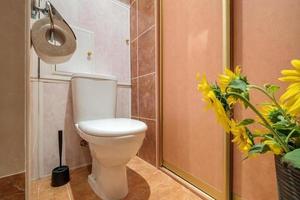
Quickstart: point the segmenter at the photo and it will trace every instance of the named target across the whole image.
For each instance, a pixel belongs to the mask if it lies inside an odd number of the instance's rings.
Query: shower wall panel
[[[234,42],[234,65],[241,65],[245,74],[248,76],[250,82],[259,84],[268,83],[278,84],[282,86],[281,93],[286,85],[280,84],[277,77],[280,77],[280,70],[286,68],[290,67],[290,60],[294,58],[300,58],[300,28],[299,24],[300,16],[300,4],[299,0],[291,0],[287,1],[275,0],[253,0],[249,1],[237,0],[233,2],[233,24],[234,30],[233,34]],[[263,200],[270,199],[277,200],[276,179],[273,157],[270,153],[257,158],[249,159],[244,161],[242,156],[234,147],[234,164],[233,168],[234,174],[233,189],[235,194],[243,200]],[[256,102],[263,100],[262,96],[256,94],[252,94],[252,98]],[[251,113],[241,113],[237,111],[238,116],[245,117]]]
[[[163,61],[162,69],[163,95],[163,125],[163,162],[166,167],[185,178],[190,177],[191,180],[201,188],[212,195],[220,199],[222,194],[224,183],[224,148],[225,134],[221,127],[216,121],[215,117],[211,112],[207,112],[200,93],[197,90],[196,73],[205,74],[210,81],[216,80],[216,75],[223,71],[222,60],[222,1],[218,0],[190,0],[188,3],[183,0],[174,1],[170,0],[164,0],[162,3],[162,43],[163,47],[162,51]]]

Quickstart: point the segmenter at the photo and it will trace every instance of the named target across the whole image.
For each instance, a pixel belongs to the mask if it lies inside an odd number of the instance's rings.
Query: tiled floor
[[[18,174],[3,178],[0,179],[0,199],[3,200],[24,200],[25,198],[25,174],[23,173],[19,173],[21,174]]]
[[[127,171],[129,184],[129,193],[125,200],[195,200],[201,200],[201,198],[196,195],[159,170],[158,170],[138,157],[136,157],[129,162]],[[71,182],[64,186],[57,188],[52,188],[50,185],[50,178],[46,178],[34,182],[32,190],[32,200],[102,200],[96,196],[90,188],[87,181],[87,177],[90,172],[90,168],[84,167],[75,170],[71,172]]]

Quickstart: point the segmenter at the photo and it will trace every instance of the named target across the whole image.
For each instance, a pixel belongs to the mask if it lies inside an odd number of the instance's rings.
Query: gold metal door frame
[[[224,173],[224,181],[223,190],[221,193],[213,187],[206,183],[199,180],[187,173],[173,165],[163,160],[163,104],[162,106],[163,98],[163,82],[162,78],[163,72],[163,3],[162,5],[163,0],[157,0],[157,16],[159,25],[158,32],[159,37],[158,41],[159,45],[159,77],[159,116],[158,155],[158,167],[166,168],[167,169],[186,181],[195,186],[200,190],[212,197],[218,200],[228,200],[232,199],[232,177],[231,173],[232,169],[232,163],[230,135],[223,133],[225,134],[224,145],[224,165],[223,169]],[[222,39],[223,49],[222,47],[223,55],[222,61],[223,63],[223,68],[232,68],[232,64],[231,60],[232,56],[231,33],[231,0],[222,0],[222,24],[223,28]]]

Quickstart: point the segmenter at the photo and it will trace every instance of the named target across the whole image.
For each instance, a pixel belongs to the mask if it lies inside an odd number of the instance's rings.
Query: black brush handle
[[[58,135],[59,149],[59,154],[60,168],[62,165],[62,150],[63,140],[62,135],[63,137],[63,131],[61,130],[58,131]]]

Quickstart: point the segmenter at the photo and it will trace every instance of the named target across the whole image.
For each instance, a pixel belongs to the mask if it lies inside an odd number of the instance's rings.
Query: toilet
[[[88,142],[92,158],[92,171],[88,178],[88,182],[95,193],[103,200],[118,200],[124,198],[128,193],[128,185],[127,180],[126,165],[137,153],[143,142],[147,128],[146,124],[140,121],[126,118],[116,118],[116,114],[117,81],[115,77],[106,75],[73,74],[71,79],[72,89],[73,108],[74,122],[79,136]]]

